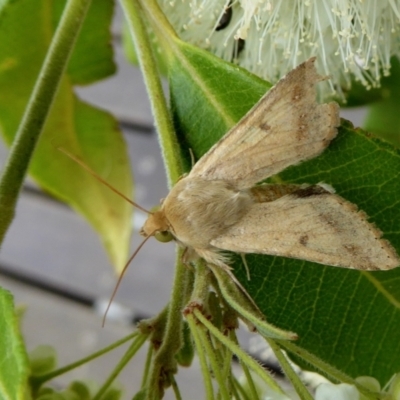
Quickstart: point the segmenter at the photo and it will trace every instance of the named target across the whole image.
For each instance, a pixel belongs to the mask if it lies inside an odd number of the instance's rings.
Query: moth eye
[[[159,241],[165,243],[170,241],[174,239],[173,235],[168,231],[159,231],[154,234],[154,237]]]

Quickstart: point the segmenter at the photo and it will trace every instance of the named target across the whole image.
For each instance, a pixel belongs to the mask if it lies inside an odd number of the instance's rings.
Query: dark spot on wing
[[[302,235],[299,240],[299,243],[304,246],[306,246],[308,242],[309,238],[308,235]]]
[[[303,91],[304,93],[302,86],[298,85],[295,85],[292,90],[291,97],[292,97],[292,101],[296,101],[294,102],[300,101],[303,96]]]
[[[266,123],[263,123],[259,125],[259,128],[265,131],[267,131],[271,129],[271,126]]]
[[[356,255],[360,252],[360,248],[359,250],[358,246],[347,244],[344,245],[344,246],[348,252],[354,255]]]
[[[298,124],[298,128],[296,134],[296,136],[299,142],[301,142],[308,137],[308,123],[305,121],[301,119],[299,119]]]
[[[305,188],[301,188],[293,192],[293,196],[295,196],[299,198],[305,198],[313,196],[326,194],[330,192],[328,191],[321,186],[317,185],[312,185],[314,186],[309,186]]]

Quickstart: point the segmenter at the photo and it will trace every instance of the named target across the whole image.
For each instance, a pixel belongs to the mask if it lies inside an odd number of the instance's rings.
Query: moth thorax
[[[150,214],[140,232],[141,235],[146,237],[152,235],[153,235],[157,232],[161,232],[168,231],[168,224],[163,210],[158,210],[160,211],[157,211],[152,214]]]
[[[208,247],[211,240],[224,232],[231,226],[237,223],[247,212],[253,202],[253,200],[248,192],[238,190],[229,183],[225,181],[217,180],[207,180],[200,178],[193,178],[189,175],[177,183],[163,204],[163,209],[166,217],[175,237],[181,242],[188,246],[199,248],[204,248]]]

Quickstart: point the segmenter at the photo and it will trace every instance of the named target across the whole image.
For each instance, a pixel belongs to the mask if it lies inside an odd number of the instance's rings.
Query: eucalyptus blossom
[[[234,62],[265,79],[274,82],[296,66],[312,56],[317,56],[317,70],[332,77],[323,88],[324,97],[334,95],[344,98],[353,80],[361,82],[367,89],[378,86],[382,77],[390,73],[390,57],[400,55],[399,27],[400,17],[400,0],[159,0],[161,6],[180,37],[186,41],[207,49],[223,59]]]

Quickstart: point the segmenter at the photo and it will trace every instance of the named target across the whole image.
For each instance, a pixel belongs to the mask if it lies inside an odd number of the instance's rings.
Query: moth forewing
[[[321,153],[337,134],[337,128],[340,124],[339,115],[339,108],[336,103],[320,104],[316,103],[316,84],[325,79],[317,74],[314,64],[316,58],[311,58],[290,72],[265,94],[255,106],[219,141],[197,162],[188,176],[195,177],[201,177],[208,180],[222,180],[233,183],[238,189],[248,189],[260,181],[278,173],[289,166],[314,157]]]
[[[176,184],[162,204],[159,213],[150,215],[142,230],[145,236],[168,230],[179,244],[186,247],[186,256],[202,258],[208,262],[227,269],[229,261],[222,251],[226,250],[245,253],[259,253],[298,258],[319,263],[358,269],[389,269],[400,265],[398,256],[390,244],[380,238],[380,232],[369,223],[363,213],[357,211],[355,206],[334,194],[324,186],[270,185],[266,190],[254,185],[290,166],[319,155],[336,136],[339,123],[339,108],[336,103],[318,104],[316,100],[316,84],[325,78],[318,75],[314,66],[315,58],[311,58],[290,72],[282,79],[223,137],[195,164],[190,173]]]
[[[362,270],[384,270],[396,267],[400,264],[398,256],[390,243],[380,238],[382,233],[366,220],[366,215],[362,212],[358,212],[355,205],[328,191],[321,186],[316,185],[303,188],[269,202],[255,203],[246,215],[239,222],[211,241],[212,245],[220,249],[229,250],[237,252],[266,254],[301,259],[328,265],[351,268]]]

